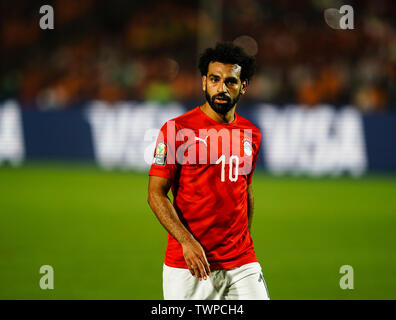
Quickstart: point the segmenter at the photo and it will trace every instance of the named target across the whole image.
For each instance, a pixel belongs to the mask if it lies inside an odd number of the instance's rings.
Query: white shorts
[[[269,300],[269,295],[259,262],[254,262],[233,269],[213,270],[207,280],[199,280],[190,274],[189,269],[169,267],[164,264],[163,269],[163,292],[165,300]]]

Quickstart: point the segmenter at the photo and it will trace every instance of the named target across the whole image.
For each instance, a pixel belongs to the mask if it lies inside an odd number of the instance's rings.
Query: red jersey
[[[251,182],[259,151],[261,136],[260,132],[251,122],[235,113],[235,120],[230,123],[219,123],[208,116],[197,106],[192,110],[178,117],[168,121],[161,129],[157,142],[153,161],[149,175],[163,177],[171,180],[171,187],[173,195],[173,205],[177,212],[181,221],[203,247],[211,269],[231,269],[257,260],[248,226],[247,205],[247,187]],[[167,266],[181,268],[188,268],[185,262],[181,245],[169,234],[164,262]]]

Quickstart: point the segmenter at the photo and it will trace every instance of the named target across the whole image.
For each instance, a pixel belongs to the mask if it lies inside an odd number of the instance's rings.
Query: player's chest
[[[213,129],[200,129],[198,130],[192,130],[179,134],[179,139],[183,141],[177,149],[178,162],[184,165],[222,165],[231,164],[235,167],[243,167],[252,163],[252,159],[255,151],[253,143],[251,130],[245,129],[223,129],[219,130]]]

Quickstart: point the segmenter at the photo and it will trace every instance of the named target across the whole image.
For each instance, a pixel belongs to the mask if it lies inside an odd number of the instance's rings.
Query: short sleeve
[[[175,152],[176,148],[176,126],[174,121],[170,120],[171,121],[166,122],[161,129],[157,138],[152,162],[151,167],[149,173],[150,176],[157,176],[166,178],[170,180],[174,180],[177,170],[178,166],[176,162]]]

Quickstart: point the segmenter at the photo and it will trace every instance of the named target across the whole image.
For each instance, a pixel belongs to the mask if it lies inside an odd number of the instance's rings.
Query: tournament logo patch
[[[156,148],[155,154],[154,156],[153,163],[159,165],[165,165],[167,154],[167,145],[163,142],[159,142]]]
[[[251,142],[247,139],[246,138],[243,142],[243,146],[245,155],[247,156],[251,156],[252,154],[252,146]]]

